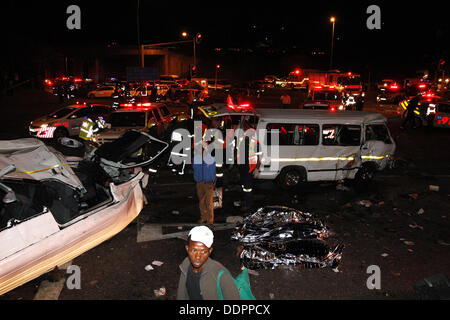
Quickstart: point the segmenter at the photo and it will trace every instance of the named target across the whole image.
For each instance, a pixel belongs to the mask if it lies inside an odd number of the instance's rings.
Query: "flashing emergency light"
[[[352,75],[352,72],[348,72],[347,75],[350,76]]]
[[[421,88],[425,88],[427,86],[425,84],[421,84],[417,87]]]
[[[297,69],[294,71],[296,75],[299,75],[300,74],[300,70],[298,69]]]
[[[392,85],[391,84],[390,89],[398,89],[398,85]]]
[[[335,112],[336,110],[336,108],[335,107],[331,107],[330,110],[331,112]]]

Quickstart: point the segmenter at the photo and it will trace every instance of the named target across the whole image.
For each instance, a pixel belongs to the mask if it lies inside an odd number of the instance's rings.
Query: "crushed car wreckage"
[[[112,237],[121,231],[138,216],[143,207],[145,197],[142,190],[148,181],[148,175],[145,168],[168,148],[168,144],[141,132],[130,131],[114,142],[100,147],[87,150],[84,157],[72,157],[71,162],[62,153],[34,138],[29,138],[7,141],[0,141],[0,210],[0,295],[5,293],[71,260]],[[66,140],[64,144],[76,147],[80,144]]]
[[[294,266],[304,268],[323,268],[327,267],[336,268],[339,264],[342,257],[343,245],[337,245],[332,251],[323,240],[329,237],[329,232],[325,224],[320,220],[315,218],[310,214],[295,209],[279,206],[267,206],[259,209],[254,213],[245,217],[242,224],[233,232],[232,239],[238,241],[243,248],[240,257],[244,266],[250,269],[274,269],[278,267]]]

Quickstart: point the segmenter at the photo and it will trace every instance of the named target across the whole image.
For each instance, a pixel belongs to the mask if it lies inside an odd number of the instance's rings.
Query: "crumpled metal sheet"
[[[342,257],[343,245],[337,245],[332,251],[323,240],[329,236],[329,232],[325,224],[320,220],[315,218],[310,214],[295,209],[279,206],[262,207],[254,213],[244,218],[243,224],[234,231],[232,239],[237,240],[243,247],[240,257],[243,264],[250,269],[274,269],[281,266],[291,266],[311,268],[337,267]]]

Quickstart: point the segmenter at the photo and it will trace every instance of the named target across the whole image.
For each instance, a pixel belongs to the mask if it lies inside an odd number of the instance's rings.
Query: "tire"
[[[300,170],[293,168],[287,168],[289,169],[284,169],[277,178],[277,182],[280,187],[285,190],[293,189],[294,188],[298,186],[304,179],[303,175]]]
[[[64,139],[60,138],[58,138],[57,140],[56,138],[54,145],[55,149],[59,151],[64,155],[66,156],[83,157],[85,153],[86,149],[85,144],[80,141],[73,139],[66,139],[67,141],[68,142],[64,143]]]
[[[360,168],[356,174],[355,179],[356,184],[359,185],[368,185],[373,179],[376,170],[375,165],[367,164],[365,164]]]
[[[58,138],[69,137],[69,133],[66,129],[62,127],[58,127],[54,132],[53,137],[57,142]]]

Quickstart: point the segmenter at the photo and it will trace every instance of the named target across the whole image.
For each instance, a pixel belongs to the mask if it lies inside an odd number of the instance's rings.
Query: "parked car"
[[[427,113],[430,117],[430,120],[431,124],[435,127],[450,128],[450,101],[445,101],[435,104],[429,104],[429,107]]]
[[[139,106],[132,105],[129,107],[121,108],[116,111],[112,112],[106,120],[106,129],[93,136],[92,141],[101,144],[107,142],[111,142],[117,139],[127,131],[132,129],[144,132],[149,132],[156,137],[162,138],[166,130],[174,119],[172,114],[164,103],[147,102]]]
[[[0,142],[0,195],[2,200],[0,204],[0,295],[36,278],[73,259],[117,234],[136,218],[143,207],[143,190],[148,182],[147,170],[141,169],[154,161],[167,148],[167,144],[142,132],[129,132],[116,142],[92,150],[72,167],[68,165],[65,158],[61,153],[50,150],[41,140],[30,138]]]
[[[88,98],[112,98],[115,91],[115,87],[113,86],[100,86],[100,87],[96,89],[89,92],[88,94]]]
[[[83,121],[86,117],[95,120],[100,118],[105,119],[110,115],[113,110],[110,106],[98,104],[91,104],[87,105],[83,104],[74,104],[76,105],[71,105],[61,108],[50,114],[41,117],[31,122],[29,128],[29,134],[34,137],[39,138],[56,138],[63,137],[78,136]]]

